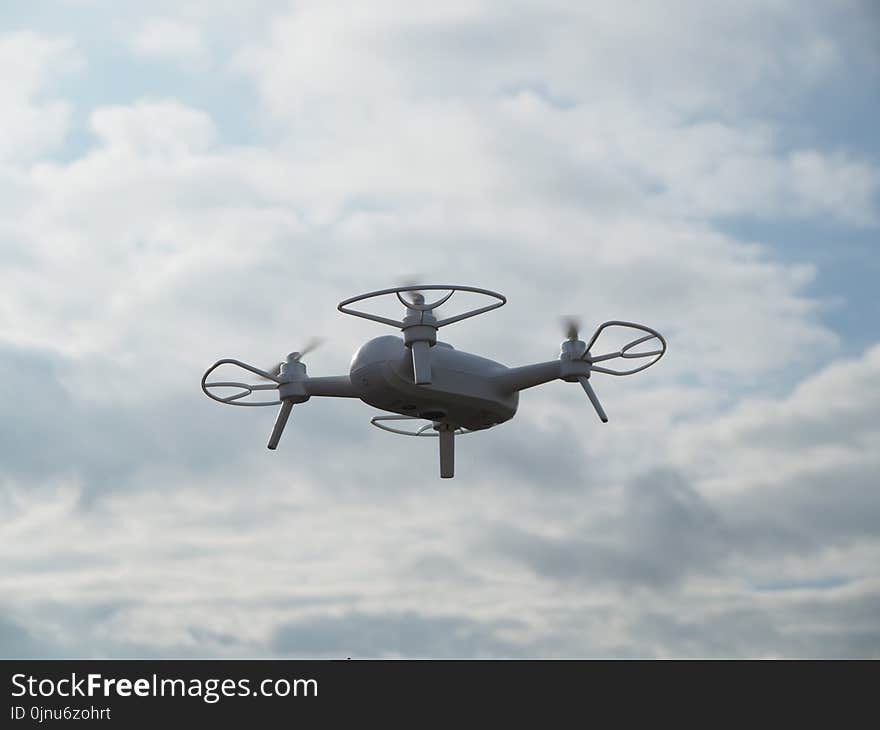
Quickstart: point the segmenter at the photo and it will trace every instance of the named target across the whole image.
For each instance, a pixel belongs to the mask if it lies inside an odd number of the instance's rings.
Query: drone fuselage
[[[396,414],[420,417],[430,421],[445,423],[471,430],[480,430],[505,422],[515,415],[518,404],[518,391],[503,387],[499,378],[508,372],[508,368],[495,361],[456,349],[446,343],[438,342],[431,348],[432,366],[432,383],[420,386],[414,382],[411,352],[401,337],[381,336],[368,341],[355,353],[350,370],[350,381],[359,398],[371,406]]]

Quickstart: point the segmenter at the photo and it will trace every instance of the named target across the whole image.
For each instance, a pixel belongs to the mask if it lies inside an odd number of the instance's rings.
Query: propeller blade
[[[406,276],[398,279],[399,286],[406,287],[417,287],[420,281],[423,277],[418,274],[410,274]],[[424,294],[418,290],[403,292],[403,297],[413,303],[418,304],[424,304],[425,300]]]
[[[404,301],[419,304],[424,304],[424,295],[417,290],[413,291],[407,291],[400,294]],[[407,275],[409,276],[399,277],[396,280],[397,284],[402,287],[416,287],[419,283],[420,276],[416,275]]]
[[[320,347],[326,340],[324,337],[312,337],[307,342],[305,346],[300,350],[292,352],[287,356],[294,361],[300,361],[304,356]],[[281,374],[281,368],[284,363],[277,363],[271,368],[266,368],[266,371],[277,377]]]
[[[601,421],[604,423],[608,423],[608,418],[600,402],[587,377],[581,375],[578,380],[589,398],[597,413]]]
[[[322,345],[326,340],[325,338],[321,337],[312,337],[300,351],[300,357],[296,359],[300,359],[310,352],[312,352]]]
[[[268,449],[272,450],[276,449],[283,431],[290,415],[293,405],[292,401],[284,400],[282,404],[277,416],[273,430],[268,443]]]
[[[439,434],[440,470],[440,474],[441,478],[454,478],[454,430],[447,425],[440,427]]]
[[[421,385],[432,383],[430,346],[428,342],[424,341],[415,341],[411,345],[414,379],[415,383]]]
[[[562,322],[567,338],[572,341],[577,340],[580,327],[580,322],[575,316],[567,316],[562,318]]]

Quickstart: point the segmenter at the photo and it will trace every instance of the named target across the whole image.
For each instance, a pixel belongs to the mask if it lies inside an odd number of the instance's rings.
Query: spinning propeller
[[[302,357],[320,347],[324,342],[324,338],[318,337],[312,337],[301,350],[292,352],[288,354],[287,359],[284,363],[277,363],[269,372],[276,377],[280,375],[282,367],[287,362],[299,362]]]

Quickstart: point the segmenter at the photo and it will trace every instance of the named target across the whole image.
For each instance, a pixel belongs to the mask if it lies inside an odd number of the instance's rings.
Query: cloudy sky
[[[0,9],[0,546],[0,653],[4,656],[360,656],[509,657],[880,656],[880,329],[878,231],[880,223],[880,13],[870,0],[729,2],[303,2],[31,0]],[[641,320],[666,334],[670,351],[658,366],[631,378],[593,378],[611,422],[600,424],[579,386],[557,382],[523,395],[516,420],[459,442],[456,479],[439,480],[435,441],[413,442],[369,427],[374,410],[357,401],[316,399],[296,409],[277,453],[265,449],[274,411],[223,408],[200,393],[200,374],[220,356],[269,365],[316,334],[329,341],[307,359],[311,375],[345,373],[356,346],[387,329],[337,313],[338,300],[413,276],[504,291],[507,307],[443,331],[452,344],[513,365],[553,358],[562,339],[559,315],[579,313],[587,330],[607,319]]]

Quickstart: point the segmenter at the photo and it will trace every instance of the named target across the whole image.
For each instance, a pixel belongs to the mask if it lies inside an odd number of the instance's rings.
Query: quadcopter
[[[555,380],[580,384],[603,423],[609,420],[589,380],[594,372],[622,377],[639,372],[656,363],[666,351],[666,342],[658,332],[644,325],[614,320],[601,323],[587,342],[579,339],[577,322],[570,319],[558,359],[514,368],[455,348],[437,339],[439,328],[497,309],[506,303],[506,297],[490,290],[468,286],[412,285],[374,291],[344,300],[337,305],[338,311],[400,329],[402,337],[391,335],[374,337],[356,351],[347,375],[310,377],[302,359],[315,344],[291,353],[273,370],[265,370],[229,357],[217,361],[202,375],[201,388],[213,400],[233,406],[280,406],[268,444],[270,450],[276,449],[294,405],[304,403],[314,396],[355,398],[388,413],[371,418],[371,424],[388,432],[410,436],[439,438],[440,478],[453,478],[455,437],[485,430],[512,419],[517,411],[520,391]],[[406,311],[400,320],[352,308],[360,302],[394,295]],[[440,317],[438,307],[446,305],[457,291],[487,297],[490,303],[452,316]],[[212,373],[223,365],[235,366],[261,378],[264,382],[253,384],[223,380],[208,382]],[[603,333],[634,331],[638,336],[612,351],[593,354]],[[428,292],[437,299],[426,301]]]

